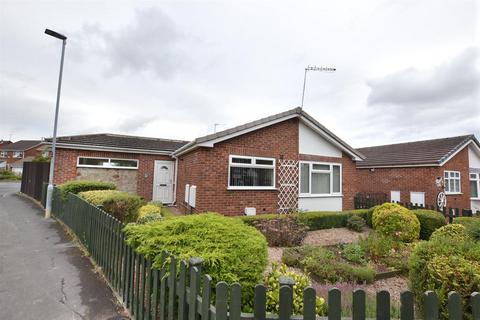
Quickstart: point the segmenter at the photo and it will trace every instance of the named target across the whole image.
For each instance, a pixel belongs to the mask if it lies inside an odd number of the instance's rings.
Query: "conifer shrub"
[[[442,226],[446,225],[446,221],[444,216],[439,212],[433,210],[417,209],[412,211],[417,217],[420,223],[420,239],[424,240],[428,240],[433,232]]]
[[[127,243],[135,248],[135,250],[153,261],[153,266],[158,268],[162,267],[161,254],[164,249],[176,256],[178,260],[188,260],[193,257],[200,257],[204,259],[202,272],[211,275],[214,284],[221,280],[230,283],[239,282],[242,286],[242,290],[245,301],[252,298],[254,286],[262,281],[264,271],[267,264],[267,243],[265,237],[253,227],[245,225],[241,220],[229,218],[215,213],[207,213],[185,216],[142,225],[136,224],[129,224],[124,228],[127,238]]]

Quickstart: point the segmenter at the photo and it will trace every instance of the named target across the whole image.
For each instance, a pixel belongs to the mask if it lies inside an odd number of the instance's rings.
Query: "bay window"
[[[267,158],[231,155],[229,158],[229,167],[228,188],[231,189],[241,190],[256,189],[275,189],[275,158]]]
[[[480,191],[480,173],[470,173],[470,184],[471,198],[474,198],[479,199],[480,197],[479,193]]]
[[[299,192],[301,196],[341,195],[341,164],[327,163],[305,162],[300,162],[300,188]]]
[[[450,194],[455,193],[460,193],[461,191],[461,181],[460,172],[458,171],[444,171],[444,175],[445,191],[448,195],[449,192]]]

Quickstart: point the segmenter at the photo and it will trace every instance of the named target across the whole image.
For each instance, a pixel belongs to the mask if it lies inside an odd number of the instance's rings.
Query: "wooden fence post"
[[[341,294],[340,290],[336,288],[333,288],[328,291],[328,320],[341,320]]]

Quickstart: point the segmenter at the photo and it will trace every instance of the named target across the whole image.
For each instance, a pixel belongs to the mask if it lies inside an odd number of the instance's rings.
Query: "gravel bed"
[[[350,230],[346,228],[335,228],[333,229],[327,229],[311,231],[308,232],[306,237],[302,243],[304,244],[328,246],[333,245],[345,243],[351,243],[359,240],[360,237],[366,237],[371,230],[372,229],[367,229],[362,232],[357,232]]]

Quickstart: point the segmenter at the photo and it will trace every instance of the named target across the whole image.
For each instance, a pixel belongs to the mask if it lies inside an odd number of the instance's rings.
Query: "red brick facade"
[[[154,165],[154,160],[172,160],[171,156],[161,155],[154,155],[138,154],[96,151],[80,150],[68,149],[57,149],[56,156],[54,178],[54,183],[58,184],[77,179],[78,175],[77,162],[78,156],[115,158],[128,159],[134,159],[139,160],[139,168],[136,170],[137,174],[136,185],[137,194],[148,200],[152,200],[153,187]],[[123,170],[121,169],[98,169],[108,171],[114,175],[117,170]]]
[[[372,171],[367,168],[357,169],[356,176],[356,189],[360,192],[381,192],[387,194],[387,199],[390,199],[390,191],[400,191],[401,198],[401,202],[410,202],[410,192],[425,192],[425,205],[435,205],[438,190],[435,184],[436,177],[444,177],[444,170],[460,171],[461,177],[461,185],[462,195],[447,195],[447,207],[470,209],[469,163],[468,160],[468,148],[465,148],[441,167],[430,166],[426,167],[383,168],[376,168]]]
[[[276,158],[276,187],[279,188],[279,163],[280,159],[291,160],[309,160],[328,161],[342,163],[343,173],[343,191],[344,195],[343,202],[344,209],[353,209],[353,197],[354,193],[352,180],[355,169],[355,163],[350,157],[344,154],[342,158],[332,158],[304,155],[299,155],[299,119],[291,119],[218,143],[212,148],[200,148],[178,157],[178,173],[177,204],[180,209],[187,210],[184,199],[185,184],[197,185],[195,212],[214,211],[229,215],[242,215],[245,207],[256,207],[257,214],[277,212],[278,190],[228,190],[229,155],[238,155]]]

